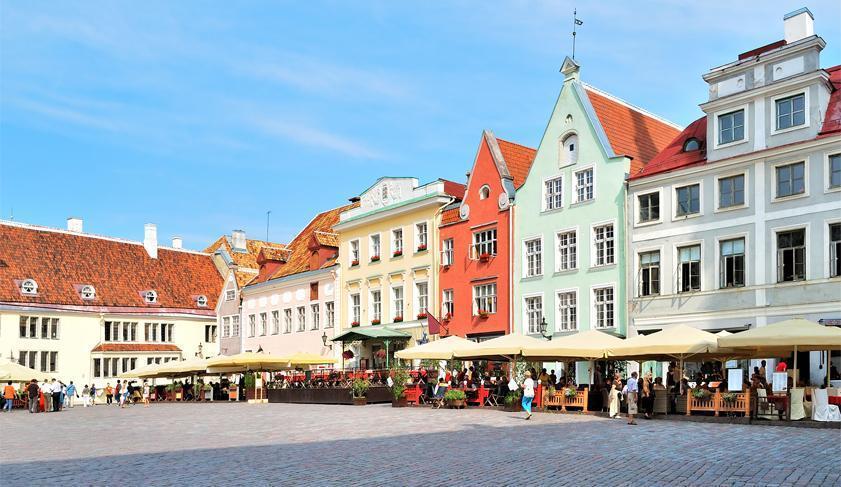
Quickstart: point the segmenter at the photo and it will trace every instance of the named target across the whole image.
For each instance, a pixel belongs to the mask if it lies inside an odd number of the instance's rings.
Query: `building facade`
[[[515,269],[518,289],[514,315],[517,329],[527,334],[552,336],[597,329],[621,336],[626,335],[625,210],[625,181],[627,176],[642,167],[680,132],[677,127],[655,116],[581,82],[577,63],[567,57],[563,66],[564,82],[526,181],[517,192]],[[578,381],[586,380],[586,369],[579,367]],[[544,318],[545,330],[541,333]]]
[[[509,333],[513,327],[512,304],[513,295],[512,268],[513,226],[512,209],[516,191],[522,184],[534,159],[535,150],[497,138],[489,131],[485,131],[469,175],[463,200],[447,206],[443,213],[440,229],[440,247],[441,251],[439,272],[441,336],[454,335],[482,340]]]
[[[201,356],[207,357],[219,354],[218,329],[215,310],[223,282],[209,254],[182,249],[177,239],[174,247],[158,247],[156,225],[146,225],[143,243],[84,234],[81,219],[68,219],[68,231],[11,222],[0,222],[0,355],[41,372],[54,373],[66,382],[71,380],[80,385],[93,383],[100,387],[139,366]]]
[[[705,115],[690,125],[669,146],[629,182],[629,248],[630,318],[635,332],[648,332],[680,322],[710,331],[751,329],[798,316],[816,321],[841,318],[841,115],[841,66],[821,69],[820,54],[826,43],[813,32],[813,17],[806,8],[784,17],[785,39],[739,55],[736,61],[712,69],[703,77],[709,83],[709,99],[700,105]],[[799,357],[801,380],[819,384],[826,375],[825,358],[816,352]]]
[[[347,205],[318,214],[285,248],[264,247],[258,255],[257,261],[260,266],[260,274],[244,287],[242,294],[243,351],[262,351],[278,355],[289,355],[301,352],[337,359],[339,351],[329,340],[334,338],[338,316],[339,296],[337,292],[339,267],[337,263],[339,249],[338,236],[333,231],[333,226],[337,223],[341,212],[352,209],[355,205]]]
[[[413,340],[419,340],[427,332],[427,311],[439,309],[438,271],[440,250],[438,233],[443,207],[460,199],[464,192],[464,185],[443,180],[438,180],[419,186],[417,179],[405,177],[383,177],[359,196],[359,207],[342,212],[333,230],[338,233],[341,257],[339,261],[341,269],[339,289],[341,300],[337,333],[352,327],[380,327],[385,326],[411,334]],[[378,352],[385,349],[385,343],[375,340],[350,348],[355,356],[349,364],[361,368],[382,367],[386,361]]]

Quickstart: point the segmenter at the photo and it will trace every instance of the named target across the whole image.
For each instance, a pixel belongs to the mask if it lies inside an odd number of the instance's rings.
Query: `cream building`
[[[222,285],[222,279],[208,254],[180,248],[180,238],[173,239],[174,247],[158,247],[156,225],[146,224],[143,243],[92,235],[83,233],[81,219],[68,219],[68,231],[0,220],[0,359],[8,358],[37,371],[53,373],[66,383],[72,381],[81,386],[93,383],[99,387],[116,382],[117,375],[148,364],[201,356],[207,357],[219,354],[218,331],[215,309]]]
[[[428,333],[426,314],[428,310],[438,310],[438,268],[440,261],[438,230],[443,207],[461,198],[464,193],[464,185],[440,179],[420,186],[417,179],[405,177],[379,179],[359,197],[359,206],[341,213],[334,230],[339,235],[340,267],[339,291],[341,298],[337,335],[355,327],[361,332],[386,328],[408,334],[413,343]],[[374,338],[348,346],[354,357],[344,365],[364,368],[380,368],[385,366],[385,342]],[[393,355],[395,343],[388,350],[389,357]]]

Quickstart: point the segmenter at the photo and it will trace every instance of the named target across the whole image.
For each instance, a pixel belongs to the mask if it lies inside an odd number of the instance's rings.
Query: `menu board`
[[[788,382],[788,374],[785,372],[774,372],[772,375],[772,391],[786,391]]]
[[[728,369],[728,378],[727,383],[728,387],[728,391],[741,391],[743,387],[743,369],[739,368]]]

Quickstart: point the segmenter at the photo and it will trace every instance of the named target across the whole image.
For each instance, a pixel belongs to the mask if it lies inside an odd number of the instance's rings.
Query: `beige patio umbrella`
[[[207,370],[212,373],[229,371],[240,372],[245,370],[256,371],[264,371],[281,369],[288,365],[288,360],[281,356],[258,352],[245,352],[228,356],[218,356],[207,360]]]
[[[794,352],[794,369],[797,370],[797,351],[825,351],[841,349],[841,329],[822,325],[818,323],[799,318],[795,318],[719,338],[719,345],[732,349],[749,351],[755,354],[765,352],[772,354],[778,354]]]
[[[725,353],[729,351],[719,348],[719,337],[712,333],[682,324],[670,326],[660,331],[647,335],[640,335],[625,340],[609,349],[608,353],[611,358],[619,358],[654,360],[660,358],[684,359],[696,356],[709,356],[714,354]]]
[[[299,352],[289,356],[282,357],[283,360],[287,362],[287,368],[296,368],[300,366],[335,364],[337,360],[333,357],[327,357],[315,354]]]
[[[34,379],[39,380],[56,378],[54,373],[40,372],[8,360],[2,360],[0,363],[0,380],[18,382],[23,381],[28,382]]]
[[[195,358],[181,361],[174,360],[161,365],[160,372],[167,377],[178,377],[194,375],[206,375],[208,366],[209,359]]]
[[[477,347],[467,346],[454,349],[454,358],[475,359],[493,359],[498,357],[509,358],[523,356],[523,349],[530,348],[540,345],[541,341],[535,338],[521,334],[513,333],[495,338],[479,343]]]
[[[606,358],[609,349],[623,344],[624,340],[609,334],[596,330],[588,330],[549,341],[543,341],[534,346],[525,348],[522,354],[528,358],[539,358],[545,360],[579,359],[596,360]]]
[[[163,373],[165,364],[151,364],[136,368],[133,370],[121,373],[117,377],[121,379],[144,379],[166,377]]]
[[[448,336],[448,337],[423,344],[402,350],[395,353],[396,358],[407,360],[452,360],[456,349],[468,351],[473,350],[479,347],[479,343],[456,336]]]

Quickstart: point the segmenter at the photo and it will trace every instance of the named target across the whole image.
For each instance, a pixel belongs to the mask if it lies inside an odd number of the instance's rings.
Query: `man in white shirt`
[[[62,384],[54,379],[53,379],[51,383],[52,403],[52,411],[57,412],[61,410],[61,402]]]
[[[49,381],[50,380],[45,379],[40,385],[41,392],[44,397],[44,412],[51,412],[53,408],[52,407],[52,386]]]
[[[628,408],[628,425],[634,425],[638,424],[634,421],[634,416],[637,412],[637,401],[638,391],[637,372],[632,372],[631,377],[627,379],[627,383],[623,389],[623,393],[625,394]]]

